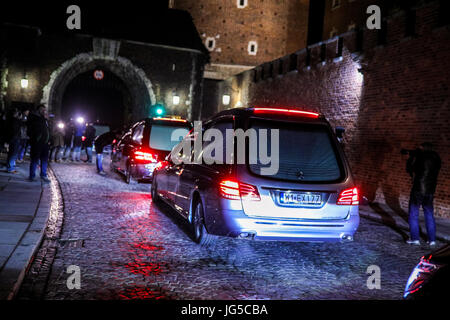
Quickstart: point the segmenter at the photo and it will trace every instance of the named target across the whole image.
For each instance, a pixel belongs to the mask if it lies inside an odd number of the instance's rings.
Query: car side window
[[[142,142],[144,131],[144,124],[141,124],[134,128],[132,137],[132,141],[138,144],[142,144]]]
[[[233,159],[233,150],[227,150],[226,136],[227,130],[233,130],[233,125],[232,120],[228,119],[226,120],[222,120],[215,123],[205,130],[203,137],[204,140],[202,153],[203,157],[203,162],[214,167],[219,170],[228,168],[227,164],[230,164],[231,159]],[[212,129],[208,133],[208,129]]]
[[[123,145],[127,143],[128,140],[129,142],[131,135],[132,134],[128,133],[126,135],[122,137],[123,138],[119,141],[118,145]]]

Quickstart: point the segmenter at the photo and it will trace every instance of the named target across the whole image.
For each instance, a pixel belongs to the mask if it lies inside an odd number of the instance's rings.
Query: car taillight
[[[359,203],[359,197],[358,190],[355,186],[354,188],[346,189],[342,191],[339,195],[337,202],[337,205],[358,205]]]
[[[150,163],[153,162],[157,162],[157,160],[156,156],[150,153],[138,150],[134,151],[133,159],[139,162],[146,162]]]
[[[260,201],[260,196],[258,191],[256,187],[251,185],[231,180],[223,180],[220,184],[220,192],[221,196],[227,199],[233,200],[237,200],[244,199],[242,200]]]
[[[404,290],[404,298],[407,298],[408,295],[412,294],[421,289],[422,286],[428,281],[432,274],[441,268],[442,266],[431,262],[423,256],[418,264],[411,273]]]
[[[158,162],[154,169],[155,171],[165,168],[167,165],[168,167],[168,161],[162,161]]]
[[[306,111],[294,109],[282,108],[276,108],[260,107],[256,107],[252,109],[255,114],[273,113],[271,114],[277,113],[287,115],[294,115],[308,117],[314,118],[318,118],[320,115],[319,113]]]

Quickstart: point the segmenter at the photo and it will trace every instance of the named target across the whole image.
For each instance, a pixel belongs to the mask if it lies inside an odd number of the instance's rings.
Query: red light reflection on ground
[[[119,300],[120,299],[128,300],[141,299],[163,300],[167,300],[171,298],[163,291],[161,290],[152,290],[151,288],[143,287],[135,287],[133,288],[128,288],[118,293]]]
[[[150,243],[135,243],[131,245],[135,248],[151,251],[160,251],[164,249],[162,246],[157,246]]]
[[[125,268],[129,270],[130,273],[143,275],[145,276],[156,275],[158,275],[165,271],[164,270],[162,265],[158,263],[146,262],[132,262],[124,265]]]

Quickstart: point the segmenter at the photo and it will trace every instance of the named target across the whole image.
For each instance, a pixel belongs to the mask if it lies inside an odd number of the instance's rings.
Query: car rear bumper
[[[209,233],[225,236],[246,238],[258,240],[306,241],[310,242],[343,241],[353,240],[353,236],[359,225],[359,215],[356,207],[347,218],[338,220],[327,220],[297,219],[287,220],[260,218],[248,217],[240,210],[223,210],[221,215],[210,220],[206,227]]]
[[[153,174],[156,163],[153,163],[149,164],[133,164],[131,167],[131,175],[135,180],[142,181],[152,181],[153,179]]]

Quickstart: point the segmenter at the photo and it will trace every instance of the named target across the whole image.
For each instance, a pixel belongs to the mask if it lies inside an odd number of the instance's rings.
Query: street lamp
[[[63,124],[65,123],[59,122],[58,124],[58,128],[63,129],[65,125]]]
[[[83,117],[79,117],[75,120],[80,124],[83,124],[85,120],[84,119]]]

